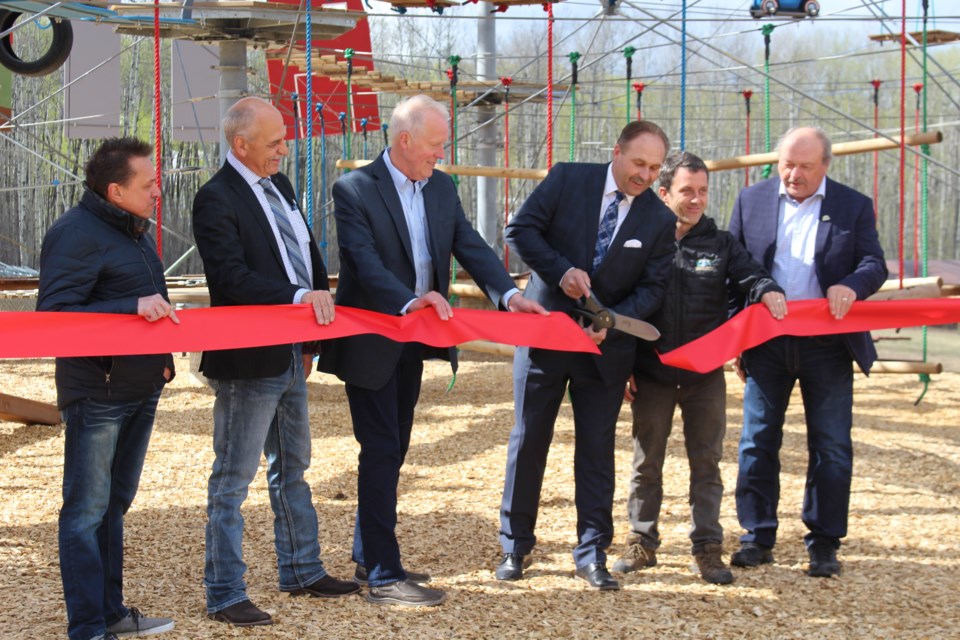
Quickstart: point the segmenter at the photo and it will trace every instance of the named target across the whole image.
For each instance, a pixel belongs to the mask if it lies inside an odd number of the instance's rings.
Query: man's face
[[[708,174],[704,171],[692,171],[686,168],[681,168],[676,171],[669,191],[660,188],[659,193],[665,204],[672,209],[680,223],[692,227],[698,223],[704,214],[708,203]]]
[[[155,209],[156,203],[160,196],[160,191],[157,185],[155,167],[148,157],[132,157],[129,161],[129,166],[134,172],[124,184],[112,183],[107,187],[107,201],[119,208],[137,217],[149,220]]]
[[[280,112],[273,108],[264,106],[258,109],[253,126],[247,135],[237,135],[233,143],[234,155],[249,169],[258,176],[262,178],[271,176],[279,172],[282,158],[288,154],[288,150],[284,140],[286,129]]]
[[[448,124],[445,118],[432,111],[427,111],[421,126],[418,131],[401,132],[391,147],[391,153],[390,158],[394,165],[398,169],[412,181],[417,181],[429,178],[438,162],[444,158],[444,147],[448,139]]]
[[[618,144],[614,147],[611,169],[615,181],[619,190],[627,196],[637,196],[651,186],[659,176],[660,169],[667,151],[663,142],[659,136],[651,133],[642,133],[622,146]]]
[[[778,173],[787,193],[799,203],[815,194],[827,172],[829,164],[823,160],[824,152],[823,143],[810,129],[799,129],[784,140],[779,151]]]

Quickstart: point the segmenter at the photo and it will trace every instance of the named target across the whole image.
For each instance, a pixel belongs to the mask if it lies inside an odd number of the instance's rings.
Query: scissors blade
[[[647,341],[655,341],[660,338],[660,332],[655,326],[647,322],[630,317],[618,314],[610,311],[613,317],[613,328]]]

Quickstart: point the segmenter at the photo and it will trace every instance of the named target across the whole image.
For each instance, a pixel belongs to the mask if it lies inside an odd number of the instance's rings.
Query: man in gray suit
[[[444,321],[455,313],[447,300],[452,255],[500,309],[547,314],[539,303],[522,298],[494,252],[466,220],[453,180],[434,167],[443,157],[449,129],[446,108],[427,96],[419,95],[398,104],[390,121],[391,145],[371,164],[345,175],[334,184],[333,193],[341,264],[336,303],[398,316],[430,307]],[[357,564],[356,581],[368,583],[367,601],[377,604],[435,606],[445,601],[445,592],[421,586],[430,576],[403,570],[395,532],[399,473],[409,446],[414,411],[420,390],[424,358],[448,358],[456,371],[456,349],[436,349],[417,343],[398,343],[376,335],[360,335],[324,343],[320,367],[345,381],[355,436],[360,444],[357,524],[352,558]]]

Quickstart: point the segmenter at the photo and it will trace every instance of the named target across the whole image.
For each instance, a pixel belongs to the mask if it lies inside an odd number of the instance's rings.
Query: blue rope
[[[307,116],[306,127],[306,185],[305,189],[307,196],[305,200],[308,227],[313,228],[313,116],[314,108],[312,84],[312,20],[311,15],[312,1],[307,7],[305,26],[305,40],[307,47],[305,62],[306,84],[306,107],[305,112]]]
[[[301,203],[303,195],[300,182],[300,150],[299,129],[298,104],[299,96],[295,93],[291,93],[291,99],[294,105],[293,113],[294,123],[294,185],[297,201]]]
[[[321,188],[320,192],[321,214],[321,233],[320,248],[323,256],[324,264],[329,264],[327,253],[327,224],[328,218],[326,208],[327,204],[327,169],[325,135],[325,123],[323,113],[324,104],[319,102],[315,106],[320,119],[320,140]]]
[[[682,55],[681,66],[681,79],[680,134],[680,151],[685,150],[685,115],[687,68],[687,2],[684,0],[682,4],[682,21],[681,44]]]

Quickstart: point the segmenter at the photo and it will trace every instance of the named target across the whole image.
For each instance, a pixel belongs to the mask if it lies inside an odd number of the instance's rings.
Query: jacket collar
[[[84,182],[84,192],[81,198],[81,204],[92,213],[105,222],[136,239],[143,235],[150,226],[150,220],[135,216],[124,210],[117,207],[92,190],[88,185]]]

